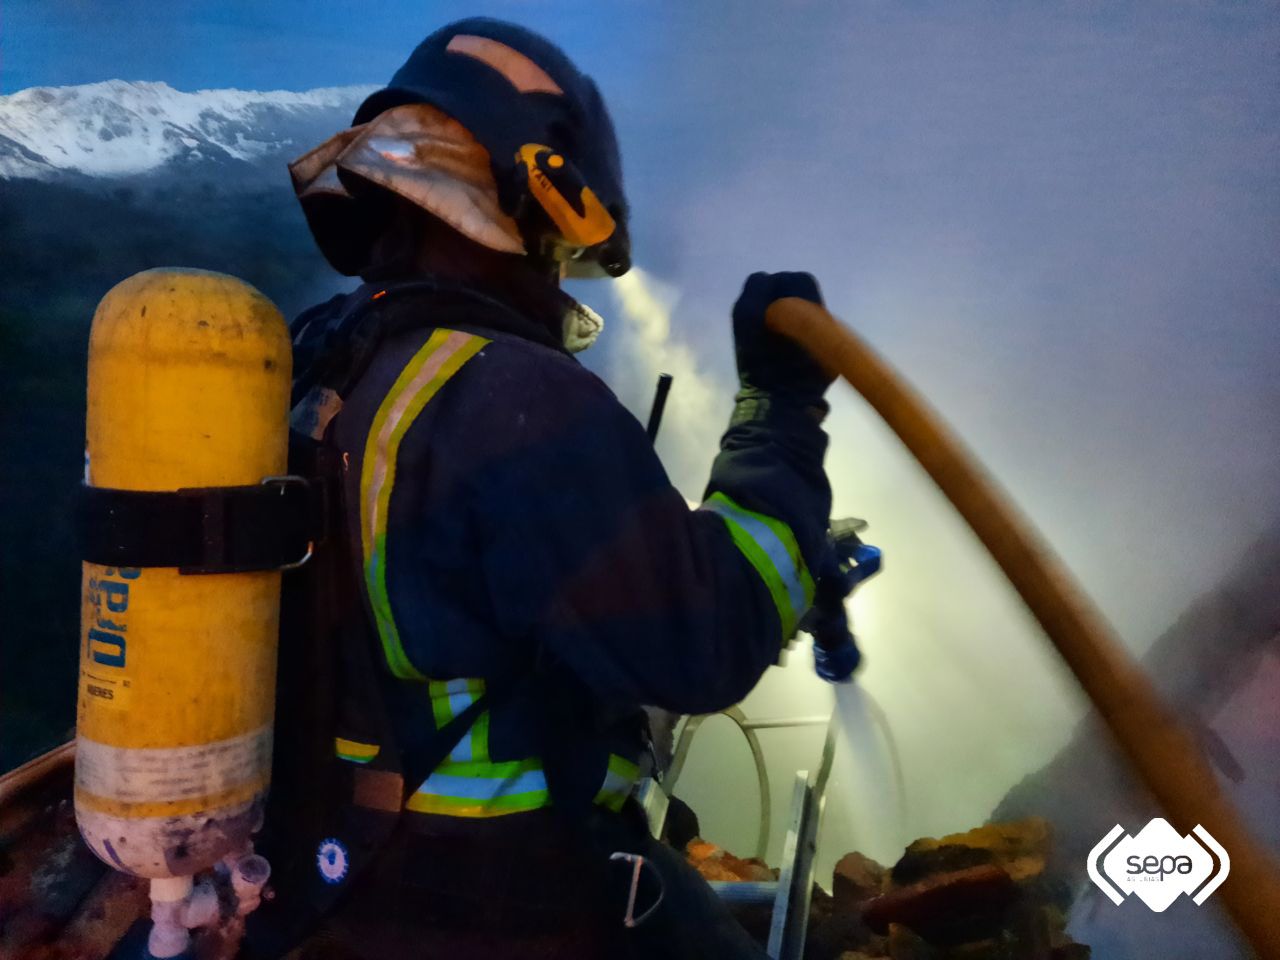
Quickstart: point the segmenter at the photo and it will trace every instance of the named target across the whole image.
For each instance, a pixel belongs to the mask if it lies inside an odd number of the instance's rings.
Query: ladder
[[[812,889],[818,831],[825,803],[825,793],[833,762],[838,723],[834,710],[830,716],[750,719],[736,706],[721,713],[735,723],[747,739],[756,766],[761,812],[755,855],[763,860],[771,828],[771,805],[768,776],[756,730],[826,725],[826,734],[817,771],[797,770],[777,881],[710,881],[710,886],[727,904],[772,906],[767,952],[773,960],[799,960],[803,957]],[[659,837],[665,825],[670,792],[682,770],[694,735],[706,717],[689,717],[682,726],[671,765],[662,784],[649,777],[641,784],[638,796],[647,818],[652,836]]]

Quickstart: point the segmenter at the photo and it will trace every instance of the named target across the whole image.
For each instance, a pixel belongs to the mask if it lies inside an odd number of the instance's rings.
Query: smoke
[[[623,399],[643,412],[669,343],[676,342],[712,389],[709,422],[684,426],[684,374],[678,374],[659,450],[683,490],[697,494],[730,400],[727,310],[743,277],[755,269],[807,269],[818,276],[831,309],[858,328],[941,412],[1064,560],[1136,656],[1275,518],[1280,461],[1274,357],[1280,356],[1280,276],[1274,261],[1280,179],[1273,162],[1278,113],[1275,9],[1246,4],[1221,17],[1206,8],[1132,5],[1105,17],[1089,6],[1044,10],[973,2],[911,9],[879,4],[807,4],[803,17],[745,8],[731,33],[694,4],[671,10],[659,65],[644,80],[603,77],[604,89],[643,87],[642,102],[664,108],[617,111],[633,196],[635,245],[659,283],[662,323],[624,336],[622,356],[610,355],[609,378],[632,378]],[[884,708],[903,754],[908,818],[902,833],[869,825],[867,807],[888,785],[839,763],[833,775],[818,869],[852,846],[888,860],[912,837],[960,831],[983,821],[1010,786],[1054,756],[1087,706],[1035,624],[956,513],[864,405],[838,384],[827,426],[836,515],[868,518],[868,539],[885,549],[885,572],[861,588],[849,608],[867,659],[861,682]],[[712,838],[748,850],[756,819],[748,752],[730,732],[704,724],[682,785]],[[831,692],[812,676],[808,651],[798,646],[784,669],[770,671],[745,705],[752,715],[810,715],[830,710]],[[818,731],[762,731],[771,770],[775,824],[786,815],[792,770],[817,763]],[[1068,806],[1107,805],[1080,783],[1063,785]]]
[[[677,488],[690,500],[699,500],[732,404],[733,385],[712,373],[701,361],[690,343],[672,334],[672,314],[680,301],[675,288],[637,266],[611,284],[617,312],[605,335],[609,341],[605,376],[626,406],[646,421],[658,375],[666,373],[674,377],[656,448]]]
[[[833,409],[826,426],[832,440],[826,463],[835,498],[834,516],[856,515],[870,519],[869,540],[886,549],[886,573],[863,586],[848,607],[867,660],[858,682],[880,704],[904,762],[904,782],[899,786],[878,725],[872,723],[863,698],[849,693],[841,704],[845,728],[830,785],[819,863],[820,876],[847,850],[857,849],[890,862],[915,836],[953,832],[983,821],[1009,786],[1059,748],[1084,707],[1019,602],[967,528],[879,420],[841,383],[831,390]],[[657,448],[670,474],[689,500],[699,497],[732,401],[733,383],[677,331],[700,329],[693,320],[707,311],[685,309],[675,287],[638,267],[611,285],[616,307],[605,333],[605,375],[624,402],[643,419],[659,372],[676,377]],[[754,840],[759,807],[739,799],[755,792],[750,756],[730,724],[707,723],[700,732],[679,791],[703,816],[705,834],[731,849],[746,850]],[[814,676],[808,638],[801,638],[743,704],[750,717],[825,716],[838,708],[831,687]],[[794,771],[817,767],[823,730],[819,727],[760,731],[771,784],[773,815],[770,856],[780,855]],[[1018,737],[1008,737],[1009,718],[1018,716]],[[728,332],[728,304],[721,311]]]

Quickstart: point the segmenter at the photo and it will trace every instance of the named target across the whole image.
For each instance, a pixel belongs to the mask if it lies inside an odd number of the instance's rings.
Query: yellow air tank
[[[175,568],[110,567],[83,563],[81,644],[74,807],[82,835],[98,856],[113,867],[147,878],[186,878],[242,847],[259,824],[269,780],[281,573],[266,572],[184,575]],[[99,304],[90,333],[85,484],[140,492],[252,484],[286,472],[291,353],[287,327],[275,306],[257,290],[230,276],[195,270],[159,268],[134,275],[114,287]]]

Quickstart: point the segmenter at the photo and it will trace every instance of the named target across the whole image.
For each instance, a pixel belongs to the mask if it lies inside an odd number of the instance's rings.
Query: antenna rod
[[[661,423],[667,399],[673,380],[673,375],[663,373],[659,376],[647,426],[647,434],[651,442],[655,442]]]

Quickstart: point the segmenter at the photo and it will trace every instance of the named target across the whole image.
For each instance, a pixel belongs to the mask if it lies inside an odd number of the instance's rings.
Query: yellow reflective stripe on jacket
[[[367,763],[374,759],[380,751],[379,745],[364,743],[335,736],[335,755],[344,760],[362,764]]]
[[[699,508],[719,515],[726,524],[734,543],[755,569],[769,591],[780,618],[784,642],[794,635],[799,620],[813,603],[814,583],[801,555],[794,534],[786,524],[772,517],[746,509],[724,494],[717,491]]]
[[[549,796],[540,761],[536,758],[504,762],[491,762],[488,743],[489,713],[486,709],[479,715],[448,756],[407,801],[406,808],[416,812],[475,818],[498,816],[538,809],[549,804]],[[450,680],[429,680],[427,690],[431,700],[433,718],[437,729],[442,729],[485,693],[486,685],[482,678],[457,678]]]
[[[431,774],[407,801],[405,808],[416,812],[471,818],[488,818],[538,809],[549,805],[549,795],[541,763],[536,757],[524,760],[507,762],[462,762],[447,760]]]
[[[414,812],[464,818],[489,818],[536,810],[550,806],[551,801],[541,761],[536,758],[505,762],[445,760],[407,800],[406,809]],[[624,758],[611,754],[603,784],[593,801],[614,811],[620,810],[638,774],[638,766]]]
[[[617,755],[611,755],[603,785],[594,799],[595,803],[602,805],[615,812],[621,809],[638,776],[639,769],[636,764]]]
[[[361,538],[366,586],[386,661],[394,675],[403,679],[427,679],[411,663],[403,649],[387,591],[386,564],[387,517],[395,478],[396,460],[400,443],[413,422],[443,385],[489,341],[474,335],[442,329],[434,332],[406,365],[379,406],[365,444],[360,485]]]
[[[485,683],[483,679],[460,678],[446,681],[431,680],[428,684],[428,693],[431,698],[433,715],[437,729],[441,729],[465,710],[485,692]],[[462,737],[452,750],[448,759],[456,762],[489,761],[488,731],[489,727],[489,712],[485,709],[476,719],[467,734]]]

